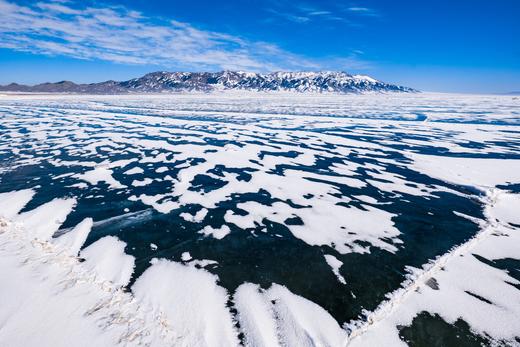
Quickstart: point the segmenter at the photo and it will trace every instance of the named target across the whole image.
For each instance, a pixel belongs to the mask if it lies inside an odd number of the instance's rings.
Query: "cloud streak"
[[[306,69],[313,70],[327,67],[336,62],[338,58],[327,61],[316,61],[291,53],[271,43],[251,41],[239,37],[213,31],[201,30],[189,24],[173,20],[147,17],[141,13],[120,6],[104,7],[81,7],[73,2],[54,1],[50,2],[41,2],[31,5],[22,5],[4,0],[0,0],[0,47],[37,54],[70,56],[74,58],[91,60],[96,59],[125,64],[155,65],[179,69],[211,70],[222,69],[261,71]],[[357,66],[364,63],[348,56],[344,61],[348,61]]]
[[[364,7],[348,7],[347,10],[348,11],[350,12],[358,15],[369,16],[377,17],[380,16],[376,11],[370,8]]]
[[[292,22],[301,24],[309,22],[318,20],[323,21],[339,21],[349,23],[347,19],[341,16],[339,16],[333,12],[328,10],[323,10],[315,7],[311,7],[306,5],[296,4],[290,4],[288,5],[283,3],[281,4],[277,4],[278,8],[270,8],[266,9],[266,11],[273,14],[280,19]]]

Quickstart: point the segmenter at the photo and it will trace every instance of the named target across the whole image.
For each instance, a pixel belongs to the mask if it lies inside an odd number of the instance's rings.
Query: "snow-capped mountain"
[[[364,75],[353,75],[343,72],[328,71],[316,72],[276,72],[265,74],[236,71],[208,72],[162,72],[148,73],[142,77],[121,82],[111,81],[89,84],[78,84],[68,81],[64,81],[56,83],[47,83],[31,86],[12,84],[0,87],[0,91],[37,92],[81,93],[104,94],[131,93],[160,93],[182,91],[198,91],[209,92],[219,90],[279,91],[330,93],[394,92],[417,92],[414,89],[385,83]]]

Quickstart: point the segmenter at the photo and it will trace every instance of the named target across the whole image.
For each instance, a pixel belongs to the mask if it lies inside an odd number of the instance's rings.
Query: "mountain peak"
[[[278,71],[264,74],[251,72],[226,70],[218,72],[178,72],[158,71],[149,73],[141,77],[121,82],[110,81],[88,84],[78,84],[68,81],[63,81],[56,83],[45,83],[30,87],[14,84],[6,86],[0,86],[0,91],[77,93],[90,94],[156,93],[187,91],[199,91],[208,92],[220,90],[278,91],[306,93],[352,93],[375,92],[417,92],[413,89],[386,83],[365,75],[351,75],[342,71]]]

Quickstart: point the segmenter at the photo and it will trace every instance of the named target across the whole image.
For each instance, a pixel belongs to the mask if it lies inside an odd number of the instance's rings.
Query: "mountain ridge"
[[[205,92],[229,90],[268,91],[279,91],[305,93],[334,93],[399,92],[409,93],[418,91],[412,88],[386,83],[365,75],[353,75],[340,71],[303,71],[289,72],[279,71],[266,74],[238,71],[202,72],[176,72],[159,71],[146,74],[144,76],[120,82],[111,80],[96,83],[84,84],[78,84],[66,80],[54,83],[47,82],[31,86],[14,83],[0,86],[0,91],[17,92],[88,94],[118,94],[141,93],[167,93],[196,91]]]

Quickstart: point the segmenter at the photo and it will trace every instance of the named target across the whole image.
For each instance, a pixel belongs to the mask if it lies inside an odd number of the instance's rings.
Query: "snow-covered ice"
[[[520,337],[520,281],[515,275],[520,257],[520,132],[519,101],[510,97],[436,94],[396,95],[311,95],[217,93],[213,94],[97,96],[48,95],[0,96],[0,158],[5,165],[0,166],[0,274],[4,280],[0,289],[0,345],[5,346],[236,346],[406,346],[403,329],[422,329],[418,321],[425,311],[452,326],[461,319],[469,327],[464,333],[495,344],[514,345]]]

